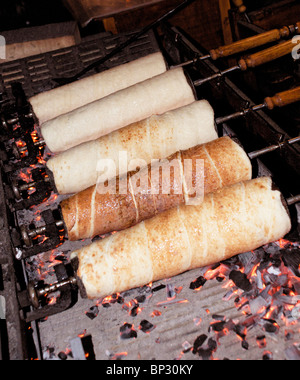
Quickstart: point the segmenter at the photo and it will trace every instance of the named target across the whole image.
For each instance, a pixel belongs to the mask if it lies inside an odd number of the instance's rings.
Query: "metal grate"
[[[103,33],[98,35],[90,36],[84,39],[82,43],[74,46],[10,62],[4,63],[0,65],[0,93],[2,93],[4,99],[11,100],[13,99],[11,88],[11,84],[15,82],[20,82],[28,98],[40,92],[54,88],[57,84],[51,79],[58,77],[67,77],[75,75],[83,69],[106,55],[119,45],[127,40],[131,36],[127,34],[112,35],[109,33]],[[149,32],[118,54],[95,70],[88,73],[86,76],[105,70],[150,54],[160,50],[153,32]]]

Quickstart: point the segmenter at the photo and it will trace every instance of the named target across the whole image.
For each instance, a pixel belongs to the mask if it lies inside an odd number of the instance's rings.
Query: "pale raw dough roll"
[[[36,95],[29,99],[31,105],[35,115],[41,125],[47,121],[55,118],[60,115],[64,114],[123,89],[165,72],[167,68],[162,53],[158,52],[147,56],[102,72],[54,89]]]
[[[91,141],[137,121],[139,121],[156,114],[161,114],[170,110],[178,108],[191,103],[195,101],[195,97],[192,87],[190,86],[182,68],[172,70],[112,94],[108,96],[49,121],[42,125],[41,132],[50,151],[55,153],[64,151],[87,141]]]
[[[147,166],[153,159],[158,159],[167,157],[180,150],[185,150],[194,146],[214,140],[218,138],[214,123],[214,111],[207,101],[196,101],[191,104],[166,113],[160,116],[153,115],[149,118],[120,129],[93,141],[82,144],[52,157],[47,164],[48,168],[52,171],[57,190],[61,194],[77,193],[97,183],[97,164],[100,160],[111,159],[114,163],[107,171],[107,180],[125,173],[131,160],[138,159],[144,160]],[[125,153],[127,164],[123,158]]]
[[[111,183],[111,187],[106,187],[101,192],[100,183],[65,200],[60,204],[69,240],[76,240],[90,238],[125,229],[165,211],[185,203],[202,201],[203,194],[207,194],[229,185],[251,179],[252,175],[252,168],[250,160],[244,150],[228,136],[183,151],[177,152],[159,163],[159,168],[161,172],[158,176],[154,170],[158,168],[157,164],[151,164],[139,171],[137,179],[136,172],[126,174]],[[173,167],[170,171],[170,162]],[[197,165],[198,159],[201,166]]]
[[[206,196],[201,206],[183,206],[165,212],[155,217],[126,230],[114,234],[74,252],[71,257],[78,260],[78,269],[77,274],[82,283],[89,298],[98,298],[141,286],[151,282],[174,276],[189,270],[219,262],[241,253],[256,249],[261,246],[284,237],[291,230],[291,222],[288,214],[283,205],[280,192],[272,190],[272,180],[268,178],[261,178],[227,187]]]

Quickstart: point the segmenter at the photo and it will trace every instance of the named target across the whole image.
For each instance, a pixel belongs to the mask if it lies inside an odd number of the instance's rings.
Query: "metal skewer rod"
[[[256,105],[252,106],[243,110],[227,116],[218,118],[215,120],[216,124],[221,124],[230,120],[235,119],[239,117],[244,116],[251,111],[258,111],[267,108],[270,110],[274,109],[276,107],[283,107],[296,102],[300,101],[300,86],[287,91],[282,92],[274,95],[273,97],[269,97],[265,98],[264,104]]]
[[[286,199],[286,201],[288,205],[289,206],[290,206],[299,202],[300,202],[300,193],[299,195]]]
[[[221,71],[209,77],[201,79],[194,81],[194,86],[199,86],[212,80],[218,78],[222,77],[232,72],[240,70],[245,71],[250,68],[254,68],[266,63],[268,63],[274,60],[282,57],[292,53],[293,49],[297,46],[296,45],[293,39],[282,43],[278,44],[270,48],[248,56],[239,60],[238,65],[232,67],[223,71]]]
[[[27,227],[23,225],[20,228],[22,239],[26,246],[29,247],[30,247],[32,243],[32,239],[38,236],[38,235],[42,235],[46,232],[47,228],[47,226],[42,226],[31,230],[27,230]],[[64,226],[64,223],[61,219],[59,222],[58,220],[55,224],[57,228],[60,228]]]
[[[40,182],[44,182],[48,183],[50,182],[50,178],[48,177],[44,177],[44,178],[38,181],[33,181],[29,183],[24,184],[20,186],[17,185],[19,184],[14,184],[12,185],[12,189],[16,198],[16,199],[20,200],[22,198],[21,193],[21,192],[26,191],[32,188],[36,188]]]
[[[184,67],[189,65],[194,64],[199,61],[203,61],[209,59],[216,60],[220,58],[228,57],[232,55],[247,51],[247,50],[262,46],[270,43],[278,41],[283,38],[289,37],[290,35],[300,31],[300,21],[294,25],[285,26],[280,29],[275,29],[244,39],[238,41],[228,45],[221,46],[215,49],[211,50],[208,55],[202,56],[198,56],[193,59],[171,67],[172,68]]]
[[[268,147],[249,153],[248,155],[251,160],[255,158],[259,157],[263,155],[274,151],[281,148],[286,145],[290,145],[300,142],[300,136],[297,137],[283,142],[282,142],[276,145],[272,145]]]
[[[47,295],[48,294],[53,293],[59,290],[65,286],[68,285],[76,285],[77,283],[76,277],[72,276],[71,277],[53,284],[47,285],[44,286],[39,288],[32,282],[29,283],[28,288],[28,292],[29,298],[32,304],[35,308],[39,308],[39,301],[42,297]]]
[[[44,140],[40,140],[36,142],[34,142],[34,146],[39,147],[43,146],[45,145],[45,141]],[[28,151],[27,150],[27,146],[23,146],[25,147],[19,147],[21,148],[17,147],[17,148],[20,153]]]

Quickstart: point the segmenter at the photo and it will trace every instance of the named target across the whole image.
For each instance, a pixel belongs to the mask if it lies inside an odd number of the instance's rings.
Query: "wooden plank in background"
[[[197,0],[174,16],[169,19],[170,23],[181,28],[206,49],[211,49],[224,44],[219,5],[219,0]],[[182,0],[154,0],[150,2],[146,0],[144,2],[138,1],[143,6],[128,8],[121,12],[117,13],[113,16],[114,20],[113,29],[110,19],[109,26],[110,31],[114,30],[119,33],[124,33],[138,30],[154,21],[168,11],[174,8],[182,2]],[[99,8],[99,5],[103,1],[97,0],[78,0],[74,1],[68,0],[64,0],[65,4],[72,13],[75,19],[85,26],[92,20],[99,20],[103,21],[104,16],[103,9]],[[91,7],[92,3],[97,6]]]
[[[63,0],[66,6],[80,23],[83,27],[87,25],[90,21],[96,18],[101,20],[107,18],[126,12],[128,12],[140,8],[144,8],[145,6],[154,4],[164,1],[162,0],[100,0]]]

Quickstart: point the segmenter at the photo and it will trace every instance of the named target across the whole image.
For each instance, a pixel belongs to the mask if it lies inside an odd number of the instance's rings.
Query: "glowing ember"
[[[134,329],[134,325],[128,323],[124,323],[124,324],[120,329],[120,336],[122,340],[126,339],[137,338],[137,333]]]
[[[24,168],[26,169],[21,169],[20,173],[19,174],[19,178],[26,183],[31,183],[33,180],[31,170],[30,168]]]

